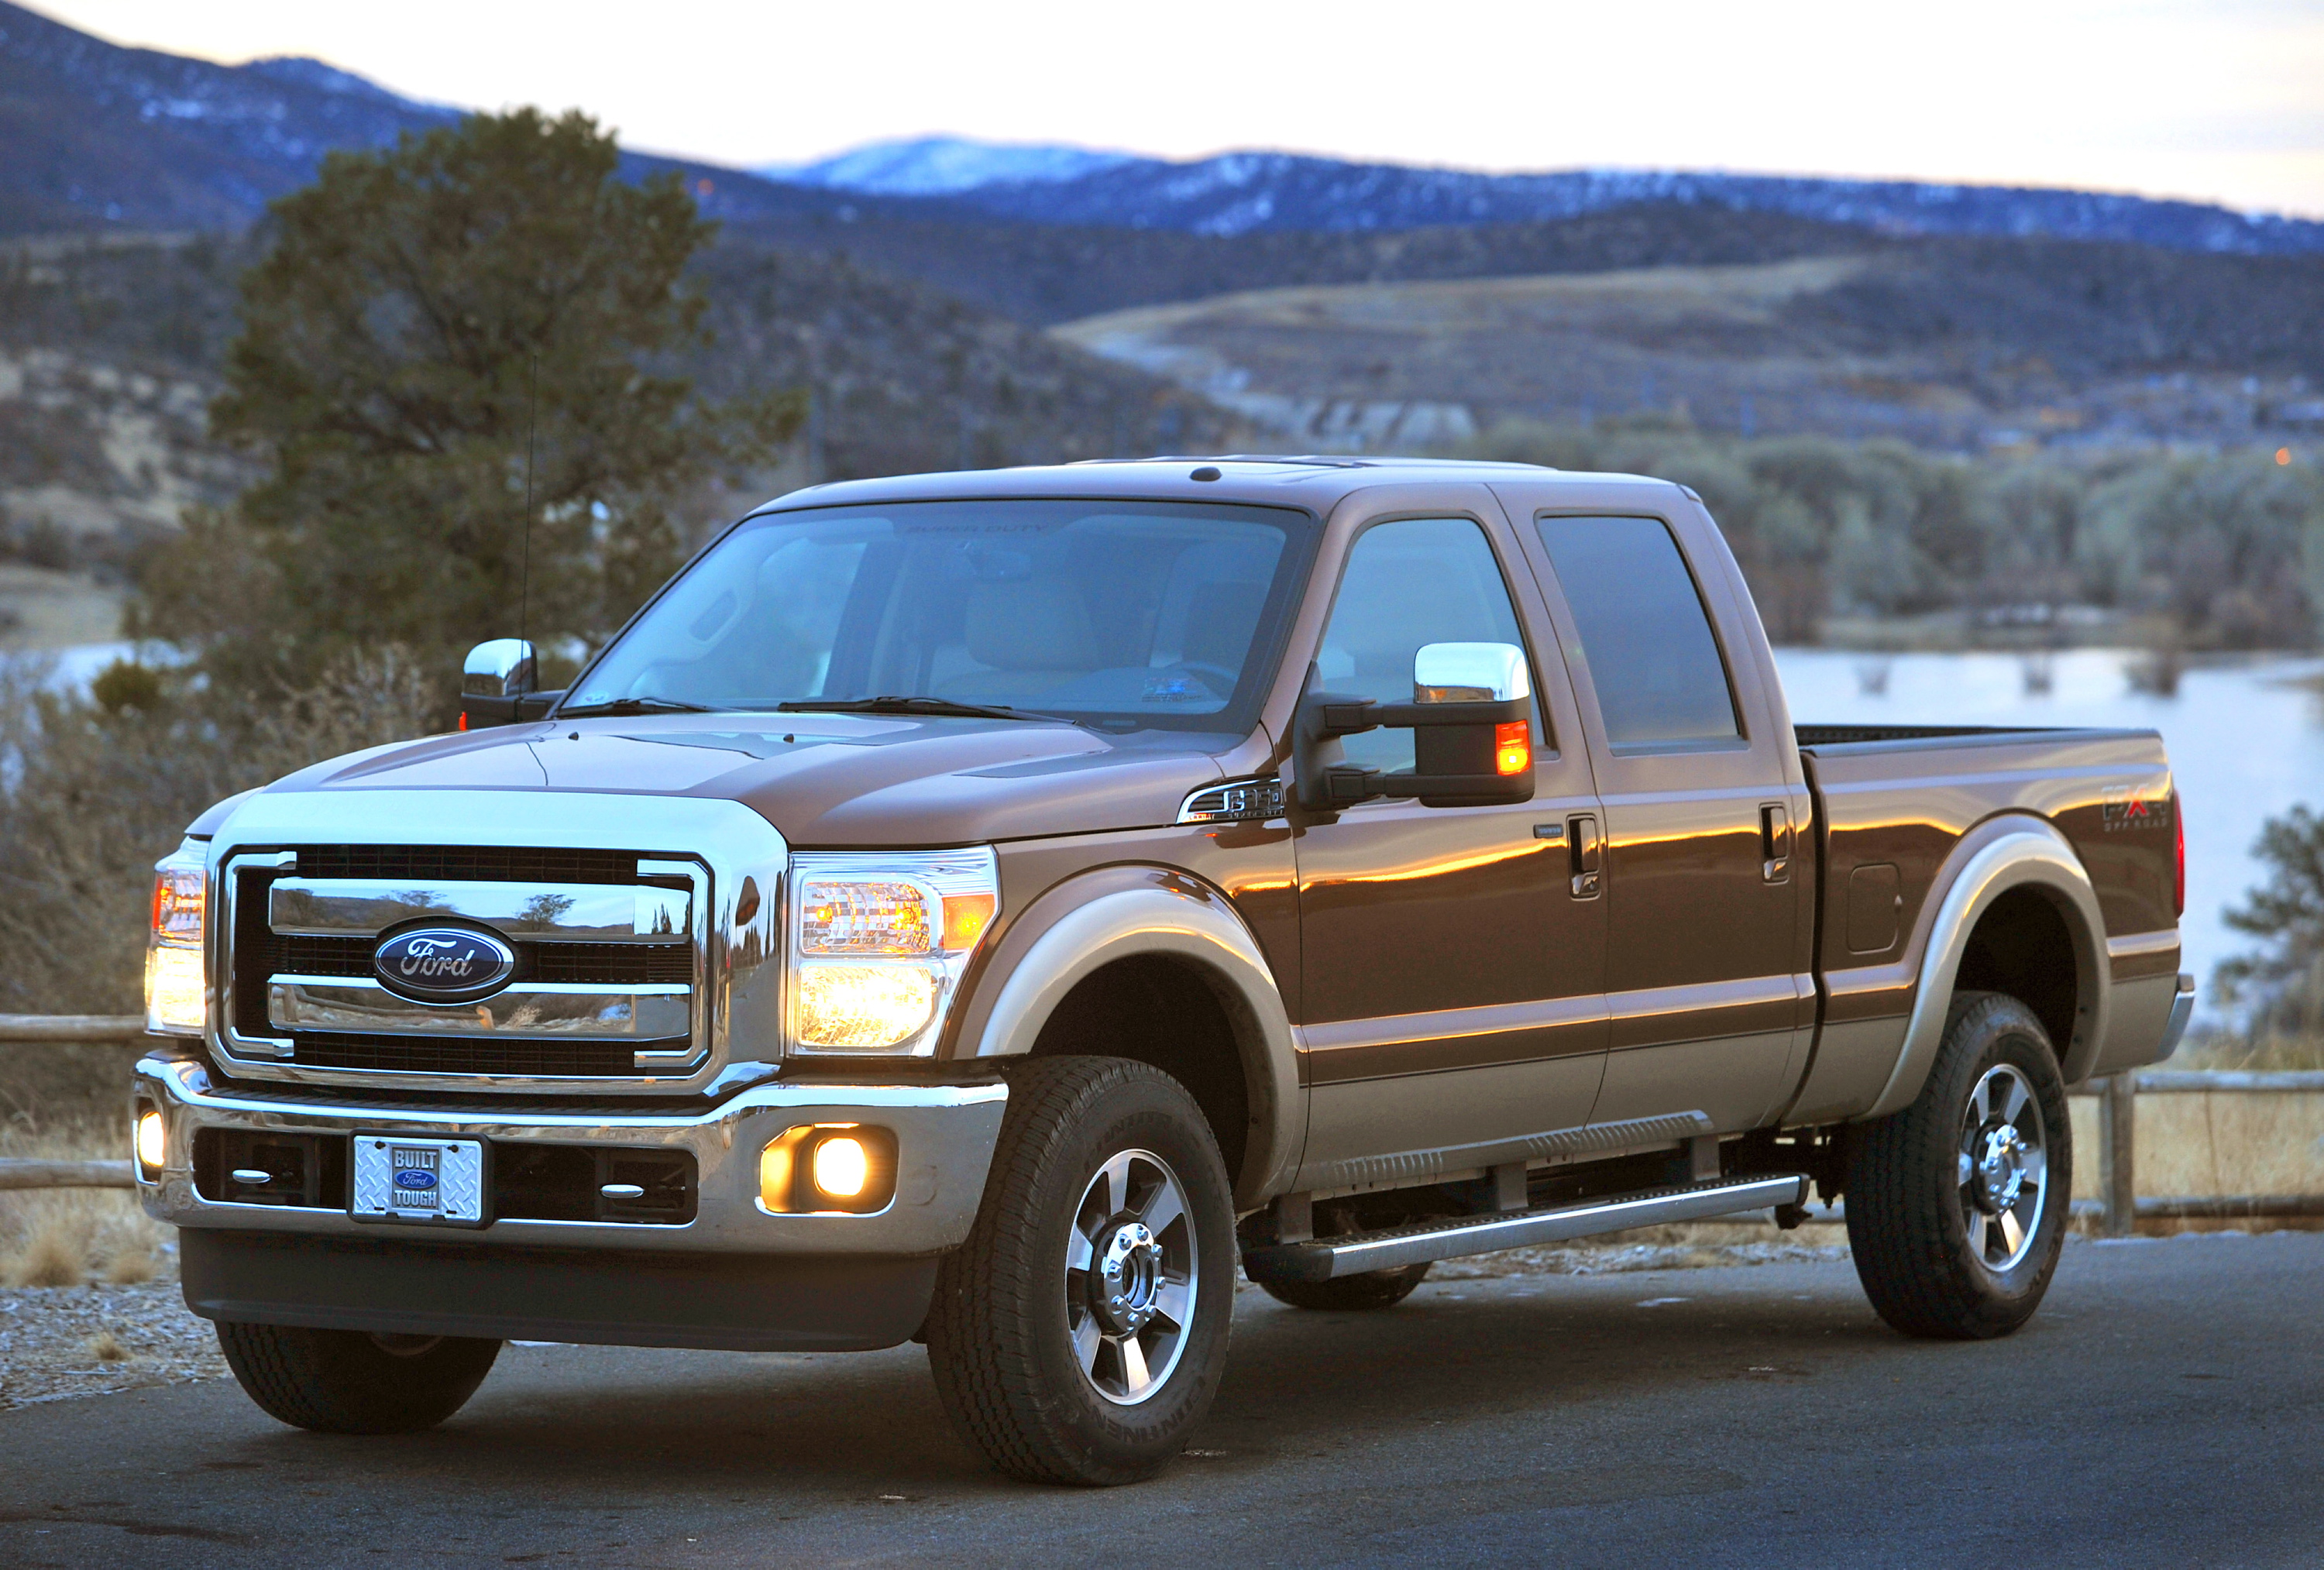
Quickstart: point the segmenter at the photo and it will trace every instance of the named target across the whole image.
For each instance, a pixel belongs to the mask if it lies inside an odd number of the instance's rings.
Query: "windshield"
[[[1247,730],[1313,534],[1307,515],[1277,508],[1127,501],[982,500],[802,510],[746,519],[671,584],[586,674],[563,704],[567,712],[605,705],[756,710],[910,697],[1062,717],[1120,729]]]

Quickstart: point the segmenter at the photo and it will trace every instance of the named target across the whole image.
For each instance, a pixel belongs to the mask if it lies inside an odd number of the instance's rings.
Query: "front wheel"
[[[2055,1057],[2041,1021],[2020,1001],[2000,994],[1964,993],[1953,999],[1940,1051],[1920,1096],[1911,1106],[1864,1128],[1849,1163],[1845,1213],[1852,1254],[1867,1294],[1884,1321],[1905,1334],[1932,1338],[1977,1339],[2007,1335],[2038,1308],[2057,1264],[2069,1219],[2072,1161],[2066,1099]]]
[[[1209,1408],[1227,1352],[1236,1268],[1231,1191],[1218,1148],[1198,1108],[1177,1081],[1146,1065],[1114,1059],[1060,1058],[1032,1060],[1012,1077],[1010,1104],[978,1217],[966,1242],[944,1262],[928,1321],[928,1351],[941,1399],[960,1433],[1002,1471],[1032,1481],[1102,1486],[1148,1477],[1178,1452]]]
[[[372,1435],[410,1432],[438,1425],[466,1403],[493,1366],[502,1345],[498,1340],[396,1335],[220,1321],[215,1326],[222,1351],[239,1384],[259,1407],[284,1424],[322,1432]]]

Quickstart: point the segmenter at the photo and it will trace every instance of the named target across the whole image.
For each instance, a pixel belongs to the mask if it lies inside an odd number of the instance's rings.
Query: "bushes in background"
[[[1694,487],[1730,539],[1773,637],[1783,642],[1812,641],[1831,615],[1891,617],[1961,607],[2084,604],[2116,610],[2160,624],[2160,639],[2188,648],[2307,647],[2316,641],[2324,600],[2324,478],[2311,464],[2278,464],[2269,453],[2193,456],[2150,453],[2011,454],[1970,458],[1926,453],[1895,443],[1795,436],[1750,440],[1707,436],[1680,422],[1611,422],[1586,429],[1504,424],[1474,444],[1473,455],[1665,477]]]

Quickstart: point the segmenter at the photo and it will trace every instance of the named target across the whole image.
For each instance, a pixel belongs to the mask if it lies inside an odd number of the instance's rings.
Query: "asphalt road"
[[[51,1404],[0,1415],[0,1565],[211,1566],[549,1564],[598,1566],[929,1563],[1148,1567],[1395,1564],[1679,1565],[2319,1565],[2324,1546],[2324,1234],[2073,1244],[2042,1315],[2009,1341],[1971,1345],[1908,1343],[1874,1319],[1846,1262],[1432,1283],[1390,1313],[1305,1315],[1244,1293],[1229,1377],[1196,1448],[1155,1483],[1105,1492],[1025,1488],[987,1473],[945,1427],[918,1350],[816,1357],[512,1347],[471,1406],[438,1433],[398,1439],[326,1439],[272,1425],[228,1381]]]

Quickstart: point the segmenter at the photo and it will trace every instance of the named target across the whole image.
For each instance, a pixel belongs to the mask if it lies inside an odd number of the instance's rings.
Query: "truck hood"
[[[1217,757],[1240,738],[1152,731],[1118,738],[1062,723],[943,718],[722,713],[529,722],[396,744],[320,763],[267,787],[267,793],[344,793],[350,817],[362,814],[361,792],[431,790],[581,793],[734,800],[761,813],[796,848],[876,848],[969,843],[1174,823],[1186,794],[1223,777]]]

